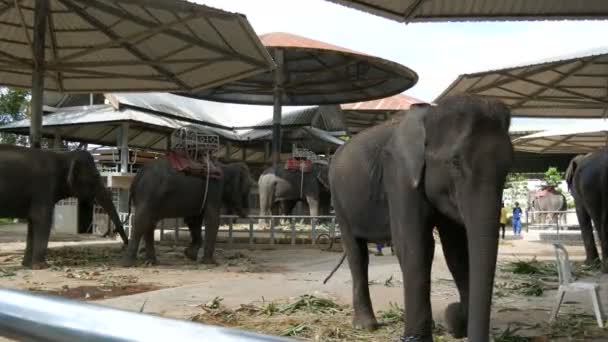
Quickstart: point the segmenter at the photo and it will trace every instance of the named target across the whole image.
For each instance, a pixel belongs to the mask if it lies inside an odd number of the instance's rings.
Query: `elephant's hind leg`
[[[595,241],[591,217],[585,209],[577,205],[576,207],[576,211],[583,240],[586,256],[585,264],[590,265],[594,264],[600,260]]]
[[[468,314],[469,290],[469,260],[467,239],[464,227],[451,223],[446,223],[439,226],[439,233],[446,262],[458,289],[460,297],[460,302],[450,304],[445,311],[445,315],[448,331],[456,338],[463,338],[467,336]]]
[[[33,226],[32,222],[29,218],[28,220],[27,237],[26,243],[26,247],[22,264],[25,267],[31,268],[32,266],[32,255],[34,236]]]
[[[30,214],[31,220],[30,219],[31,224],[28,224],[28,234],[29,232],[29,226],[31,225],[32,234],[31,265],[31,269],[40,269],[47,268],[46,257],[53,217],[53,206],[41,205],[33,208]],[[28,235],[28,240],[30,239]]]
[[[145,249],[146,257],[146,263],[152,265],[157,265],[158,261],[156,255],[154,243],[154,237],[155,229],[153,228],[145,232],[144,237],[145,244],[146,250]]]
[[[142,237],[150,231],[152,231],[152,243],[153,241],[153,235],[157,220],[150,217],[150,210],[143,208],[137,208],[133,222],[133,229],[132,238],[129,242],[126,252],[121,263],[123,267],[130,267],[135,266],[137,258],[137,254]],[[148,255],[150,249],[146,242],[146,254]],[[152,246],[152,251],[154,251],[154,247]]]
[[[198,253],[203,243],[202,236],[201,228],[203,219],[201,214],[198,216],[190,217],[186,217],[184,220],[188,226],[191,237],[191,243],[184,251],[185,256],[194,261],[198,260],[197,259]]]
[[[351,229],[341,224],[341,229],[342,233],[341,237],[342,243],[345,249],[353,283],[353,306],[354,310],[353,325],[354,329],[366,329],[370,331],[376,330],[379,326],[374,314],[369,291],[368,275],[369,255],[366,241],[354,237],[350,234]]]

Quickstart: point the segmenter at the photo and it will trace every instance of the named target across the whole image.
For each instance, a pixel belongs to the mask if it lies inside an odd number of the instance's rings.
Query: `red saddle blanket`
[[[291,171],[295,171],[307,173],[312,172],[312,160],[300,159],[291,158],[286,161],[285,166],[285,170]]]
[[[175,151],[170,151],[166,156],[172,168],[179,172],[183,172],[187,174],[195,176],[206,177],[209,171],[210,178],[222,178],[222,172],[221,168],[217,167],[210,159],[209,164],[209,170],[207,170],[207,165],[206,161],[200,162],[192,160],[186,156],[180,153]]]

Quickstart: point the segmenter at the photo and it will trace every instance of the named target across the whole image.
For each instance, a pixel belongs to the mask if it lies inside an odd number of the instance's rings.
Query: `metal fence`
[[[22,341],[38,341],[53,342],[76,341],[98,342],[139,341],[152,342],[181,341],[179,342],[198,341],[231,342],[244,341],[294,341],[286,339],[213,326],[127,311],[56,297],[31,294],[23,291],[0,289],[0,336]]]

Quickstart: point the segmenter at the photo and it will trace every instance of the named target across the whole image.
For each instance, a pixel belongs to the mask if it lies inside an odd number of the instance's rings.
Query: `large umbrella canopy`
[[[400,22],[465,21],[531,20],[556,19],[603,19],[608,18],[608,1],[587,0],[572,1],[568,0],[532,1],[510,0],[470,0],[464,1],[442,0],[327,0],[329,1],[360,10]]]
[[[608,48],[598,48],[585,52],[554,58],[545,59],[531,64],[476,73],[460,75],[438,98],[461,93],[473,94],[500,99],[508,105],[515,116],[539,117],[568,117],[572,118],[593,117],[604,117],[608,115],[608,99],[606,95],[608,84]]]
[[[515,139],[513,143],[515,149],[520,151],[542,153],[585,153],[594,151],[605,146],[608,141],[608,121],[604,120],[590,120],[587,122],[579,122],[575,124],[535,133]]]
[[[216,101],[245,104],[274,105],[273,126],[273,161],[275,165],[279,163],[280,146],[281,105],[313,105],[336,104],[377,99],[397,94],[414,86],[418,78],[417,74],[409,68],[387,60],[322,42],[287,33],[270,33],[260,36],[263,43],[273,56],[277,67],[273,72],[264,73],[209,89],[189,93],[184,95]]]
[[[180,0],[0,0],[0,84],[32,89],[32,145],[39,145],[42,99],[42,89],[64,92],[136,91],[195,91],[266,71],[275,65],[244,16]]]

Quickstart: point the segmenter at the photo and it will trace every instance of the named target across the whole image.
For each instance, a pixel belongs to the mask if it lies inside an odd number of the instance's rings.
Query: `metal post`
[[[267,142],[265,142],[264,145],[264,162],[266,162],[270,160],[271,158],[270,144]]]
[[[94,97],[93,93],[89,93],[89,98],[90,106],[93,106],[94,104]]]
[[[275,226],[274,221],[275,221],[273,217],[271,215],[270,226],[270,244],[275,244]]]
[[[229,223],[228,239],[228,243],[229,245],[233,244],[233,219],[231,218],[228,219]]]
[[[245,145],[242,145],[241,150],[242,155],[241,158],[243,162],[245,162],[247,158],[247,149]]]
[[[292,245],[296,245],[296,227],[295,220],[292,218],[290,218],[291,234],[291,243]]]
[[[56,150],[58,150],[62,148],[61,139],[61,137],[58,133],[54,134],[53,144],[52,148]]]
[[[230,161],[232,158],[232,143],[229,141],[226,142],[225,151],[225,155],[226,161]]]
[[[312,218],[311,221],[311,233],[312,245],[315,245],[316,231],[316,218]]]
[[[557,239],[559,242],[560,240],[560,230],[559,217],[556,222]]]
[[[160,222],[160,239],[158,240],[163,241],[164,232],[165,228],[165,219],[162,219]]]
[[[272,160],[274,169],[280,164],[281,143],[281,131],[282,109],[283,83],[283,75],[284,51],[281,49],[276,49],[274,58],[277,66],[274,72],[275,79],[274,88],[274,100],[273,117],[272,140]]]
[[[43,100],[45,65],[45,43],[47,22],[47,18],[49,7],[49,0],[36,0],[34,7],[33,40],[33,49],[34,69],[32,75],[32,83],[30,129],[30,147],[40,149],[41,147],[41,136],[42,122]]]
[[[128,134],[129,135],[129,123],[122,123],[119,135],[120,143],[120,155],[121,169],[120,167],[122,173],[128,173],[129,159]]]
[[[177,218],[175,219],[175,223],[174,240],[175,244],[177,244],[179,239],[179,219]]]
[[[252,219],[250,219],[249,224],[249,244],[252,245],[254,244],[254,235],[253,237],[254,224]]]

